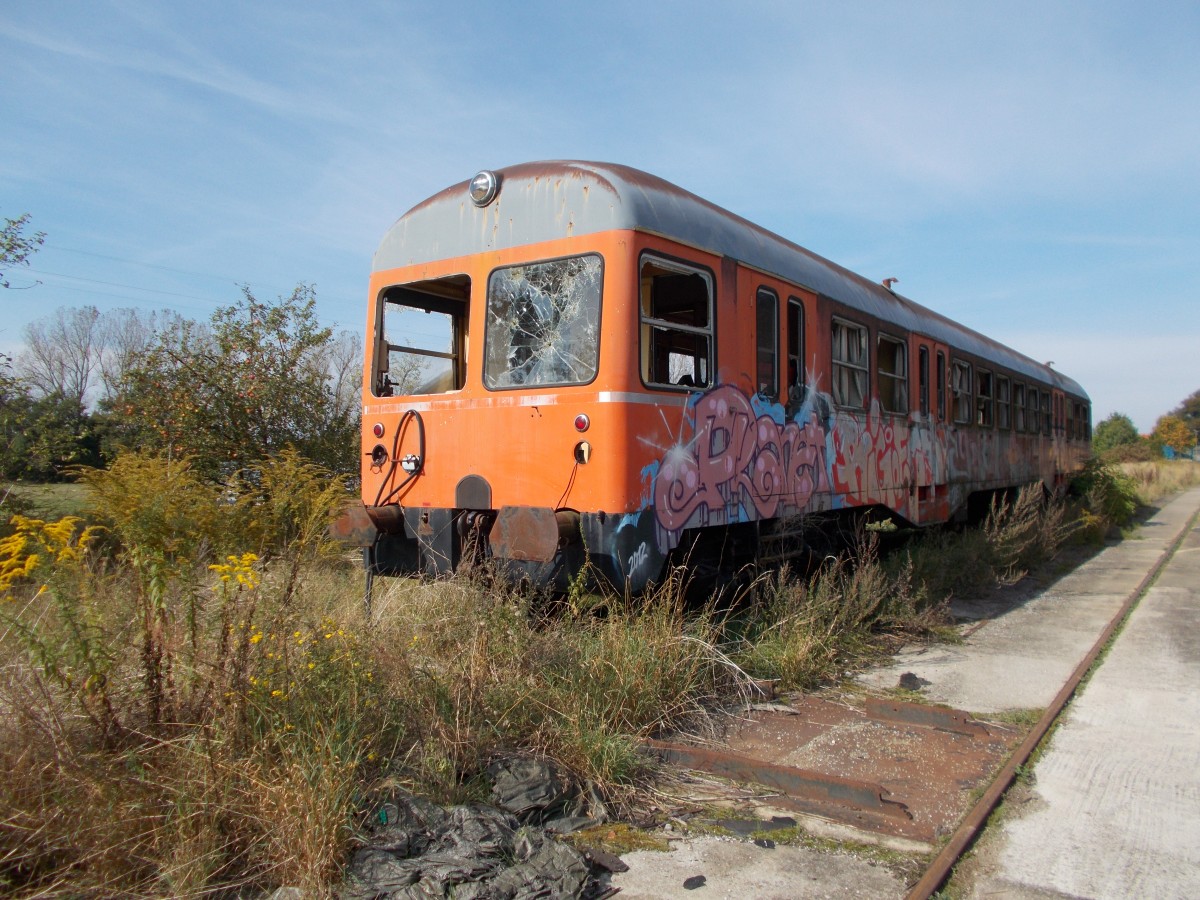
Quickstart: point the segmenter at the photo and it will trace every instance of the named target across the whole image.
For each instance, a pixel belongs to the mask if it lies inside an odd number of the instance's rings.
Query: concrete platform
[[[984,715],[1011,709],[1039,709],[1047,707],[1122,604],[1183,530],[1200,503],[1200,488],[1181,494],[1140,527],[1132,538],[1114,544],[1018,607],[985,621],[974,629],[961,645],[912,646],[899,653],[892,665],[871,670],[860,679],[865,685],[879,689],[895,688],[902,673],[911,672],[931,683],[921,692],[927,700]]]
[[[1197,525],[1142,600],[1091,681],[1075,699],[1042,758],[1036,763],[1033,799],[1015,813],[1010,805],[999,829],[981,850],[971,897],[1200,898],[1200,529]],[[1194,491],[1172,504],[1183,512],[1195,511],[1200,494]]]

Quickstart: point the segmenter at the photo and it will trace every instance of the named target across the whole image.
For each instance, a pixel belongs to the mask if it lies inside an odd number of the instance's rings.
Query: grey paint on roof
[[[373,269],[379,271],[610,230],[635,230],[657,234],[718,255],[729,257],[905,329],[921,333],[1030,378],[1047,381],[1076,396],[1088,396],[1075,381],[1003,345],[852,272],[668,182],[632,168],[612,164],[571,161],[525,163],[497,171],[501,180],[498,198],[481,210],[469,200],[468,180],[452,186],[414,207],[390,228],[375,254]]]

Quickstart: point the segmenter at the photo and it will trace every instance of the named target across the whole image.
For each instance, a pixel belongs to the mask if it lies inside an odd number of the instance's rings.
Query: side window
[[[1075,439],[1076,404],[1068,400],[1064,399],[1063,406],[1066,418],[1065,425],[1065,437],[1069,440]]]
[[[832,322],[832,393],[835,404],[864,410],[867,402],[869,378],[868,335],[866,327],[836,318]]]
[[[877,348],[877,387],[880,404],[885,411],[892,413],[908,413],[908,363],[905,342],[887,335],[879,334]]]
[[[787,313],[787,408],[790,415],[798,410],[804,398],[805,369],[804,348],[804,308],[802,303],[797,297],[791,297],[788,302]]]
[[[488,389],[589,383],[597,374],[599,355],[599,328],[602,282],[602,263],[599,255],[589,255],[495,269],[489,278],[483,380]]]
[[[938,421],[944,422],[946,418],[946,395],[947,375],[945,354],[939,350],[936,356],[936,383],[937,415]]]
[[[997,375],[995,384],[996,394],[996,424],[999,429],[1006,430],[1011,429],[1011,386],[1010,379],[1006,376]]]
[[[772,291],[761,287],[757,292],[755,304],[756,318],[756,386],[758,393],[774,401],[779,398],[778,381],[778,296]]]
[[[951,386],[953,397],[953,417],[955,423],[969,424],[973,421],[972,412],[972,378],[971,365],[967,362],[960,360],[952,360],[951,381]]]
[[[920,345],[918,353],[919,406],[920,413],[924,417],[929,415],[929,348],[925,345]]]
[[[1013,402],[1014,412],[1014,427],[1017,432],[1025,432],[1027,428],[1026,403],[1026,390],[1025,385],[1019,383],[1014,385],[1014,398]]]
[[[464,354],[470,281],[465,275],[391,287],[383,291],[381,317],[377,330],[373,392],[379,396],[434,394],[458,390],[463,387],[465,375]]]
[[[704,270],[656,257],[647,256],[642,259],[640,275],[640,363],[642,379],[647,385],[668,387],[703,388],[709,386],[713,367],[713,284],[711,274]]]
[[[1027,392],[1028,396],[1026,428],[1028,433],[1035,434],[1039,431],[1040,426],[1039,421],[1039,414],[1038,391],[1034,385],[1029,385]]]
[[[976,424],[983,427],[992,428],[994,421],[994,403],[992,374],[986,371],[978,370],[976,380]]]
[[[1049,392],[1041,392],[1041,398],[1042,420],[1042,433],[1048,437],[1051,433],[1052,414],[1051,409],[1051,400]]]

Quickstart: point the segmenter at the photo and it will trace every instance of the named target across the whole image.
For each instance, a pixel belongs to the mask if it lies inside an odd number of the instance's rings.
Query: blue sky
[[[517,13],[493,3],[290,3],[0,2],[0,216],[30,212],[47,243],[13,285],[42,282],[28,290],[0,292],[0,349],[17,350],[25,323],[63,306],[171,308],[195,319],[234,301],[243,282],[262,297],[288,293],[298,281],[315,284],[321,316],[329,324],[361,330],[371,256],[386,228],[410,206],[479,170],[536,159],[587,159],[625,163],[664,177],[870,278],[898,277],[898,291],[1068,373],[1090,391],[1096,422],[1115,410],[1129,413],[1144,432],[1200,383],[1200,3],[747,2],[741,4],[524,2]]]

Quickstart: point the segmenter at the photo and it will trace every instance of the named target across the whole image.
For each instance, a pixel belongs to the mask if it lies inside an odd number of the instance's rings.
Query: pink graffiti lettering
[[[707,525],[802,512],[816,492],[830,490],[825,459],[825,431],[817,422],[779,424],[768,416],[756,417],[749,399],[739,389],[725,384],[699,398],[694,409],[694,433],[690,441],[682,441],[663,455],[654,489],[654,504],[659,525],[671,533],[690,525]]]

